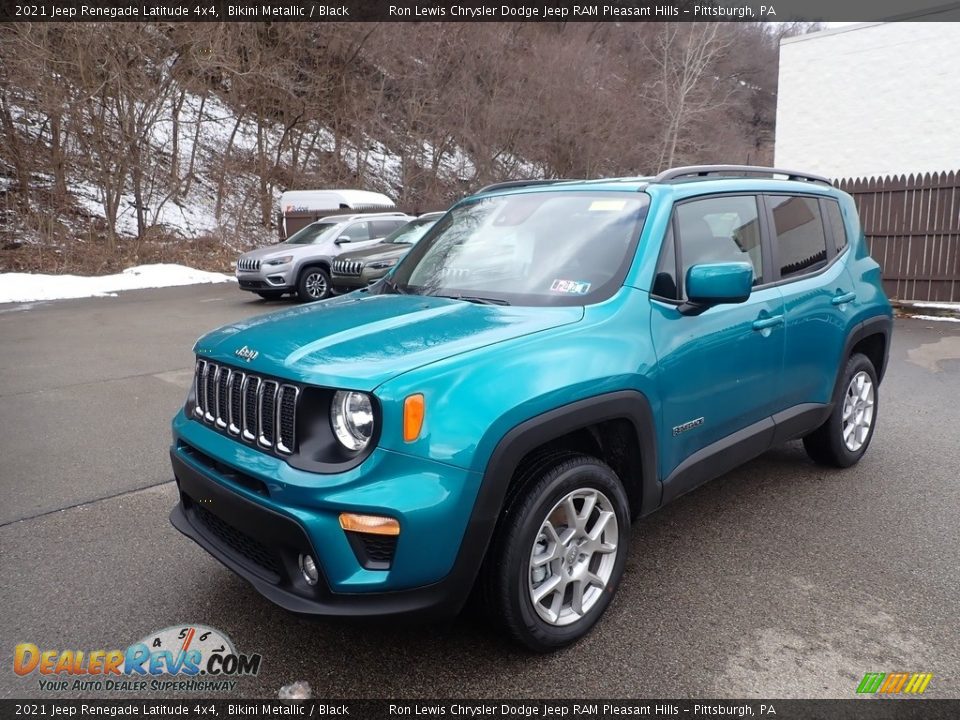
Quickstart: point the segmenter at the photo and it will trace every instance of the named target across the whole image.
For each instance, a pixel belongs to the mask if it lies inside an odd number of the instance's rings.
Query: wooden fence
[[[960,302],[960,172],[948,173],[838,180],[835,184],[853,197],[857,205],[871,254],[881,265],[886,292],[892,300]]]

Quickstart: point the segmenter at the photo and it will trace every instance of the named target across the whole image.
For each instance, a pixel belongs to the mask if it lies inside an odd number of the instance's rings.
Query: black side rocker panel
[[[679,465],[664,482],[663,505],[705,483],[728,472],[757,457],[772,447],[810,432],[825,421],[831,410],[831,404],[808,403],[796,406],[754,423],[703,448],[690,456]]]

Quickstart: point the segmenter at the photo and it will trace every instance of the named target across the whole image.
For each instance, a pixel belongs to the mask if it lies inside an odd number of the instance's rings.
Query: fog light
[[[319,577],[319,573],[314,560],[309,554],[299,554],[299,567],[304,578],[311,586],[317,584]]]

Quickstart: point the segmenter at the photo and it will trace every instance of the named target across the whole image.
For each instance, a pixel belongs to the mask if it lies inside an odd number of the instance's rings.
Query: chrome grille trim
[[[258,444],[264,447],[274,447],[276,439],[276,401],[279,385],[275,380],[264,380],[261,384],[258,394],[258,435],[257,440]]]
[[[334,272],[339,274],[357,276],[361,275],[364,265],[363,261],[335,260],[333,266]]]
[[[275,425],[276,447],[279,452],[286,454],[292,453],[295,446],[296,436],[296,410],[300,389],[295,386],[284,384],[278,390],[276,404],[276,418]],[[288,434],[284,427],[283,414],[285,404],[290,393],[293,393],[292,406],[293,417]]]
[[[227,405],[228,399],[227,395],[230,378],[232,370],[226,367],[220,367],[217,372],[216,387],[215,423],[217,427],[222,429],[227,427],[227,414],[228,410]]]
[[[205,399],[202,391],[204,387],[203,382],[203,377],[207,363],[203,360],[198,360],[194,375],[194,395],[196,403],[193,412],[194,416],[198,418],[202,418],[204,414]]]
[[[244,271],[255,271],[260,269],[261,265],[261,261],[259,259],[241,258],[237,262],[237,269]]]
[[[227,426],[228,433],[232,435],[238,435],[241,429],[242,417],[241,413],[242,407],[242,392],[243,384],[246,378],[245,373],[235,370],[231,370],[227,391],[228,395]]]
[[[207,361],[204,372],[204,414],[203,418],[207,423],[212,423],[215,418],[211,411],[214,404],[214,398],[211,392],[211,381],[210,374],[214,374],[213,382],[216,382],[216,374],[220,367],[213,364]]]
[[[257,436],[258,419],[257,412],[259,392],[261,382],[259,377],[253,376],[248,376],[244,389],[243,398],[243,426],[242,435],[243,439],[249,442],[253,442]],[[251,408],[251,391],[253,395]]]
[[[284,455],[291,455],[296,450],[296,416],[301,387],[270,378],[256,375],[203,359],[198,358],[195,365],[194,380],[196,403],[192,413],[194,418],[211,425],[219,431],[253,445]]]

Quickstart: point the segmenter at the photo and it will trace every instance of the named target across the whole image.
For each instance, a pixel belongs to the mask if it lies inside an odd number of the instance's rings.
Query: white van
[[[282,193],[280,199],[280,211],[278,217],[278,226],[281,239],[285,239],[302,228],[322,217],[346,211],[359,212],[379,212],[395,209],[396,205],[389,197],[381,193],[361,190],[344,189],[342,190],[295,190]]]

